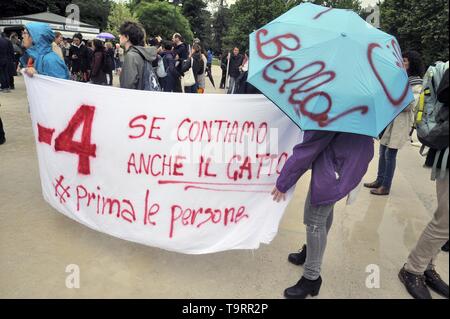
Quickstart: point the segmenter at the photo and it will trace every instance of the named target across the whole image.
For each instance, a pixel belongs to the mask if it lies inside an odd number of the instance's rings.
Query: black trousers
[[[5,133],[3,128],[3,124],[0,116],[0,143],[4,142],[5,137]]]
[[[6,63],[0,65],[0,79],[1,89],[8,89],[9,87],[10,78],[8,70],[8,64]]]

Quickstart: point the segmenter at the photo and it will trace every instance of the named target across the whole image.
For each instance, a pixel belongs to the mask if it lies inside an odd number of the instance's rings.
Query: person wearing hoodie
[[[120,36],[120,43],[125,49],[124,60],[120,77],[120,87],[129,89],[142,90],[144,85],[143,76],[145,63],[144,62],[145,60],[151,63],[157,58],[157,49],[154,47],[145,47],[145,32],[142,26],[137,23],[128,21],[123,23],[119,30]]]
[[[69,71],[63,60],[52,50],[52,45],[55,35],[51,28],[47,23],[36,22],[32,22],[25,25],[25,29],[22,34],[23,38],[23,45],[26,50],[25,54],[21,57],[21,64],[26,66],[25,71],[26,75],[33,76],[35,73],[63,79],[69,79]]]
[[[311,182],[305,204],[303,221],[306,226],[307,243],[299,253],[289,254],[288,261],[296,265],[304,265],[304,274],[295,286],[285,289],[284,296],[289,299],[305,299],[308,295],[316,296],[321,288],[322,280],[320,275],[322,263],[327,241],[327,235],[332,225],[334,205],[340,200],[347,196],[360,185],[363,178],[374,155],[374,143],[372,137],[347,133],[323,131],[305,131],[303,138],[303,142],[294,147],[292,156],[288,159],[282,170],[272,194],[275,201],[285,200],[285,193],[294,186],[303,174],[311,168],[312,172]]]

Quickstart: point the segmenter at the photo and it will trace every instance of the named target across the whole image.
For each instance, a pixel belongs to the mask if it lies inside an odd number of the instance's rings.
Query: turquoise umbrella
[[[322,130],[354,133],[377,137],[414,99],[403,64],[401,51],[396,38],[381,31],[364,21],[353,11],[329,8],[307,3],[294,8],[250,35],[250,57],[248,81],[257,88],[272,101],[303,130]]]

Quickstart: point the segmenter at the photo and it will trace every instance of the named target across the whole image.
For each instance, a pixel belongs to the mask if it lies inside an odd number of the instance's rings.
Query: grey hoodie
[[[121,74],[120,75],[120,87],[123,88],[141,90],[143,85],[143,81],[142,76],[144,68],[144,58],[151,63],[157,58],[157,49],[153,47],[131,46],[125,53],[124,57],[124,61]]]

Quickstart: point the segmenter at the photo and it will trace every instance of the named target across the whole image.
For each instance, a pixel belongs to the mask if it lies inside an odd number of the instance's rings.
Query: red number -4
[[[92,106],[82,105],[77,111],[71,119],[66,129],[60,133],[58,137],[55,140],[55,151],[62,151],[75,154],[79,156],[78,171],[81,174],[86,175],[90,175],[90,157],[96,157],[96,145],[91,143],[91,138],[92,124],[95,111],[95,107]],[[77,130],[83,123],[83,127],[80,142],[73,140],[74,135]]]

